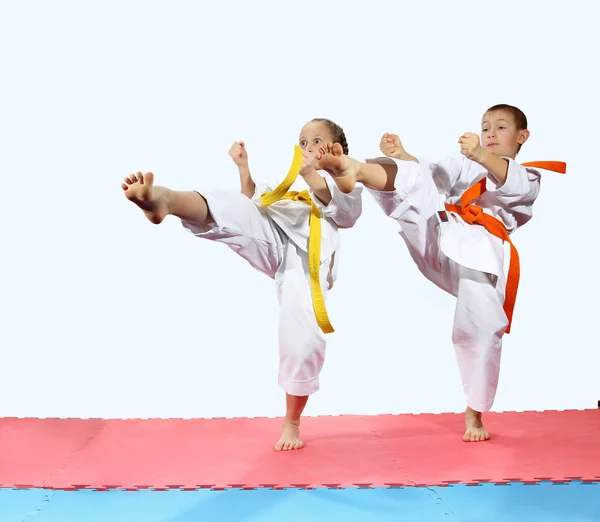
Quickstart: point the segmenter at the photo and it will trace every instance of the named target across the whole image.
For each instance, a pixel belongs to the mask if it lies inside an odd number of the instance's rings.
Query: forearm
[[[415,157],[411,155],[406,152],[403,152],[400,157],[396,158],[402,161],[410,161],[414,162],[418,164],[419,162],[419,160]]]
[[[328,205],[332,199],[332,195],[325,179],[321,176],[320,176],[316,170],[312,169],[309,173],[303,176],[306,182],[309,186],[314,195],[325,205]]]
[[[484,150],[480,157],[475,161],[487,170],[489,175],[496,184],[499,187],[503,186],[507,178],[509,163],[506,159],[496,156]]]
[[[240,165],[239,168],[241,191],[245,196],[251,199],[254,195],[255,191],[255,184],[251,176],[248,165]]]

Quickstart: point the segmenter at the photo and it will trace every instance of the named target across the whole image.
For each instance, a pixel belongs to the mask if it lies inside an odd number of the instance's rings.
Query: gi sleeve
[[[340,228],[352,228],[362,214],[362,186],[355,186],[353,192],[346,194],[340,191],[332,178],[327,173],[324,177],[330,191],[332,198],[328,205],[324,205],[311,191],[311,197],[323,217],[329,218]]]
[[[486,187],[488,192],[492,192],[503,207],[514,216],[519,227],[531,219],[532,215],[532,207],[540,192],[540,182],[541,176],[540,172],[535,169],[528,167],[524,167],[511,158],[502,158],[507,160],[509,164],[506,180],[503,185],[497,187],[493,181],[488,178]]]

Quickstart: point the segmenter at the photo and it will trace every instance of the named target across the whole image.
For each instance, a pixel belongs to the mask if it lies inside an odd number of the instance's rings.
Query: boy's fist
[[[475,161],[479,161],[484,150],[481,146],[479,135],[474,133],[466,132],[460,137],[458,141],[460,145],[461,149],[461,153],[469,159]]]
[[[405,153],[403,146],[398,136],[393,134],[385,133],[381,139],[380,144],[380,149],[383,154],[387,156],[392,158],[401,159]]]

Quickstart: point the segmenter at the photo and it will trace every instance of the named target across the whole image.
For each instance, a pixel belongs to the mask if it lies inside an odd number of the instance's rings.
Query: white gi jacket
[[[498,188],[493,181],[487,178],[486,183],[487,191],[479,198],[472,203],[482,208],[484,212],[497,218],[504,224],[509,234],[532,219],[532,206],[539,194],[541,173],[533,167],[524,167],[511,158],[505,158],[509,163],[505,184]],[[466,223],[457,215],[452,213],[454,219],[440,222],[440,248],[445,255],[460,265],[479,271],[500,276],[503,269],[503,241],[491,234],[483,227]],[[444,204],[460,204],[460,197],[470,187],[488,175],[486,169],[479,164],[462,156],[458,156],[432,162],[419,158],[420,165],[413,162],[396,162],[399,166],[398,176],[415,176],[415,182],[419,184],[418,168],[422,176],[432,176],[440,196],[439,210],[444,210]],[[404,164],[401,171],[400,163]]]
[[[328,205],[324,205],[312,192],[303,178],[299,175],[289,191],[299,191],[308,190],[311,197],[321,214],[321,262],[329,259],[340,247],[340,241],[338,228],[350,228],[356,223],[362,212],[362,187],[357,186],[351,194],[343,194],[329,175],[320,171],[327,184],[332,195],[332,199]],[[308,252],[310,205],[300,201],[286,200],[280,200],[264,208],[269,216],[278,225],[291,241],[303,251]],[[273,191],[282,180],[274,180],[267,183],[257,183],[253,200],[258,205],[262,207],[260,197],[263,193]]]

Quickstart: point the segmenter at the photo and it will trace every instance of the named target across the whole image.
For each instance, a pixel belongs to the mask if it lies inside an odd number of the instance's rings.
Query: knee
[[[280,371],[290,378],[296,380],[304,380],[316,377],[320,372],[324,363],[326,348],[326,341],[320,331],[305,330],[301,332],[290,332],[286,335],[280,335],[279,357],[280,359]]]
[[[297,336],[293,338],[280,338],[280,358],[282,362],[287,361],[291,364],[295,364],[299,365],[322,361],[326,348],[326,342],[317,336],[303,336]]]
[[[508,325],[508,320],[505,313],[486,316],[465,318],[458,318],[455,320],[452,337],[452,341],[454,345],[468,351],[492,351],[501,349],[502,339]]]

